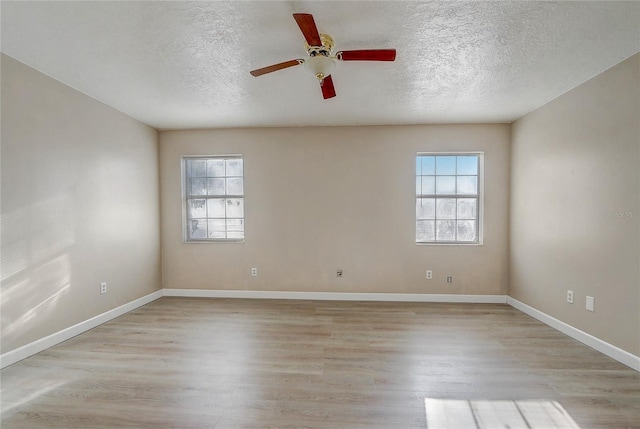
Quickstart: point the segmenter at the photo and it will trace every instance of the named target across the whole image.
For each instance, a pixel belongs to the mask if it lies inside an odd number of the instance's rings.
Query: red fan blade
[[[396,57],[396,49],[378,49],[376,50],[359,50],[341,51],[335,54],[337,59],[344,61],[394,61]]]
[[[305,14],[300,13],[296,14],[292,14],[305,38],[308,45],[313,46],[322,46],[321,39],[313,17],[311,14]]]
[[[331,75],[329,75],[324,78],[320,83],[324,99],[328,99],[336,96],[336,94]]]
[[[283,69],[301,64],[305,61],[297,58],[296,60],[292,60],[276,64],[262,68],[251,71],[250,74],[256,77],[265,74],[269,73]]]

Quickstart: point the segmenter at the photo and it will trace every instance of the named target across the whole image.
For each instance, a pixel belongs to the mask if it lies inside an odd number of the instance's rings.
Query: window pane
[[[188,206],[189,210],[188,211],[188,218],[206,218],[206,200],[202,199],[191,199]]]
[[[227,238],[233,238],[237,239],[240,238],[244,238],[244,219],[227,219]]]
[[[239,177],[235,178],[226,178],[226,191],[227,195],[243,195],[243,178]]]
[[[232,158],[226,160],[226,176],[243,176],[243,160],[239,158]]]
[[[227,219],[226,222],[227,230],[232,231],[243,231],[244,229],[244,220],[242,219]]]
[[[457,175],[478,175],[478,156],[457,156]]]
[[[435,200],[432,198],[418,198],[416,201],[416,219],[420,220],[421,219],[435,219]]]
[[[208,212],[208,218],[225,218],[226,211],[225,210],[225,199],[221,198],[215,198],[207,200]]]
[[[207,179],[201,178],[195,178],[191,180],[191,190],[190,195],[206,195],[207,193]]]
[[[436,241],[455,241],[455,220],[440,220],[436,222]]]
[[[422,176],[417,178],[417,193],[421,195],[431,195],[435,194],[435,176]]]
[[[440,198],[436,200],[436,215],[438,219],[456,219],[456,198]]]
[[[207,238],[207,221],[204,219],[192,219],[188,221],[188,229],[187,233],[189,239],[203,239]]]
[[[205,162],[207,162],[207,175],[210,177],[225,177],[225,166],[224,159],[209,159]]]
[[[436,176],[436,194],[440,194],[440,195],[444,194],[451,195],[455,194],[456,180],[456,176]]]
[[[207,179],[208,183],[208,194],[213,195],[220,196],[225,195],[225,179],[221,178],[211,178]]]
[[[476,222],[469,220],[457,221],[457,237],[458,241],[464,241],[468,242],[476,240]]]
[[[225,238],[226,232],[225,228],[226,228],[224,219],[208,219],[208,238]]]
[[[233,198],[231,199],[227,199],[226,202],[227,207],[226,216],[229,218],[244,218],[244,208],[243,199],[239,198]]]
[[[436,175],[456,175],[456,156],[436,156]]]
[[[420,160],[420,166],[421,166],[419,174],[424,175],[434,175],[435,173],[435,157],[433,156],[421,156],[417,158]]]
[[[244,239],[244,219],[227,219],[226,223],[227,227],[227,237],[234,239]]]
[[[477,176],[457,176],[457,194],[464,195],[477,195]]]
[[[187,170],[191,173],[189,177],[205,177],[206,175],[206,161],[204,160],[190,160],[189,163],[191,166],[191,168]]]
[[[435,221],[431,220],[419,220],[416,224],[416,238],[417,242],[427,242],[435,240]]]
[[[457,219],[477,219],[477,200],[473,198],[459,198],[457,201]]]

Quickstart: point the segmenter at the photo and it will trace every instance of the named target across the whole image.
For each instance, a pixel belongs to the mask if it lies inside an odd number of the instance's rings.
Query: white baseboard
[[[640,357],[636,356],[570,325],[519,301],[511,297],[507,297],[507,304],[508,304],[578,341],[626,365],[635,370],[640,372]]]
[[[467,295],[445,294],[410,294],[388,293],[356,293],[334,292],[310,292],[276,291],[230,290],[186,289],[164,289],[164,296],[181,297],[226,298],[267,299],[312,300],[353,301],[376,301],[399,302],[432,302],[455,303],[493,303],[506,304],[507,295]]]
[[[102,324],[159,298],[163,296],[163,291],[159,290],[150,294],[125,304],[89,319],[23,346],[0,355],[0,369],[13,364],[19,361],[56,345]]]

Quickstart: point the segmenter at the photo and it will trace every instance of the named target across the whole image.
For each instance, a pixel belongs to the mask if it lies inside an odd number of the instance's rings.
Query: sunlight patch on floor
[[[1,395],[2,399],[0,406],[0,417],[4,420],[11,416],[23,406],[37,400],[46,395],[50,392],[54,391],[71,382],[72,381],[63,378],[57,379],[52,379],[50,375],[44,376],[39,379],[29,379],[19,384],[19,386],[8,389],[3,386]]]
[[[541,400],[461,400],[425,398],[425,406],[427,425],[427,429],[495,429],[500,428],[519,429],[580,429],[580,427],[557,401]]]

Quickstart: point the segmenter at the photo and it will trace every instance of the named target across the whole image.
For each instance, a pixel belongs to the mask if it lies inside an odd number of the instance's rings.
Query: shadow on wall
[[[67,195],[62,195],[1,215],[1,276],[0,297],[2,329],[1,334],[3,353],[10,351],[21,336],[35,325],[36,321],[53,312],[62,297],[69,292],[71,285],[71,264],[70,249],[75,243],[72,199]]]

